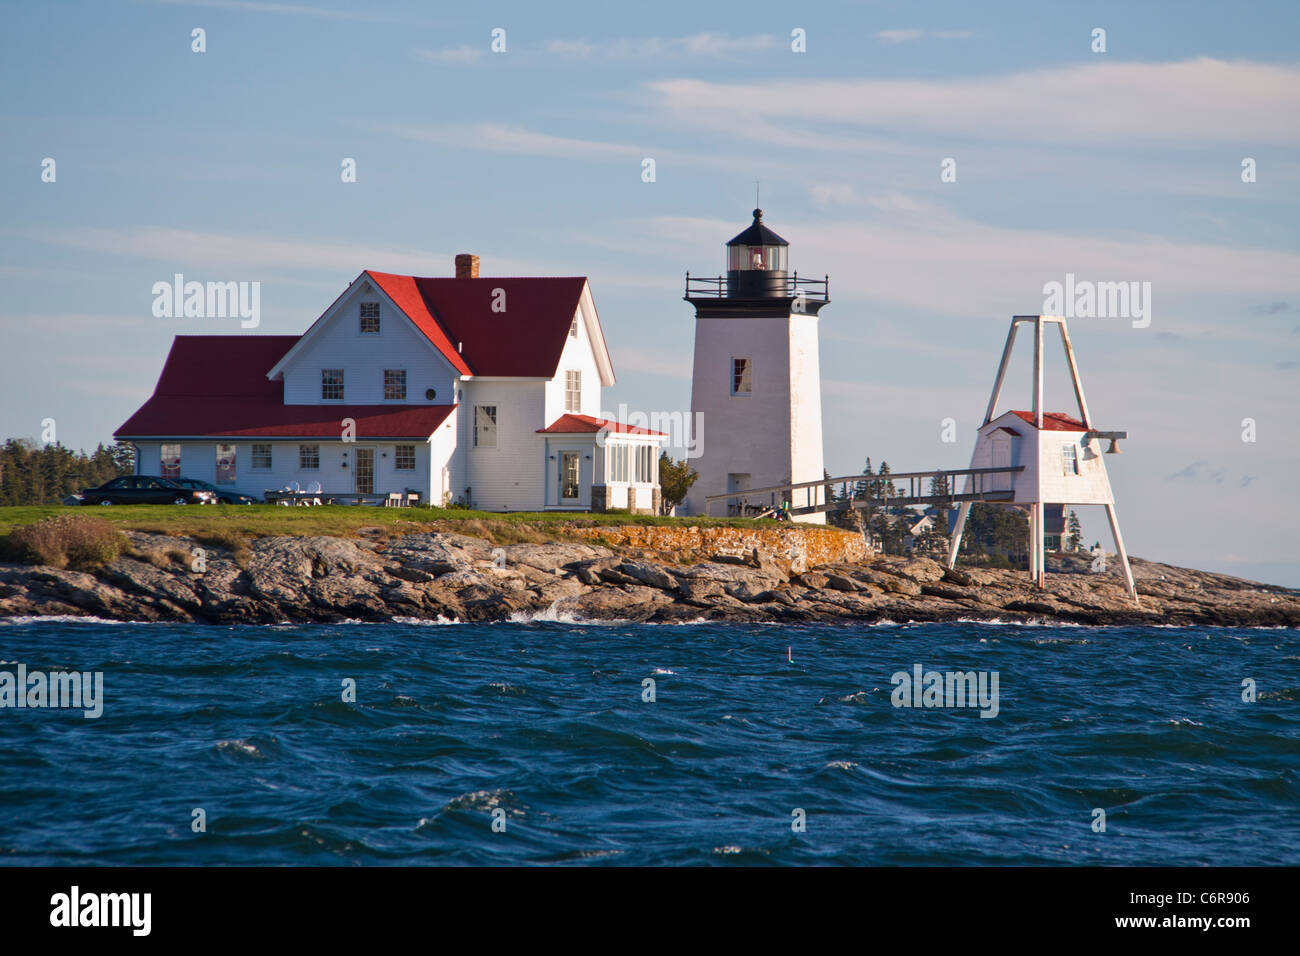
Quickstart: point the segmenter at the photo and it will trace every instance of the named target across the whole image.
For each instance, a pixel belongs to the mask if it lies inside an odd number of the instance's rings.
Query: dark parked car
[[[141,476],[137,475],[116,478],[98,487],[85,490],[81,494],[83,504],[113,505],[118,504],[202,504],[215,502],[215,496],[212,492],[184,487],[173,480],[154,476]]]
[[[226,489],[222,489],[210,483],[204,481],[182,477],[177,479],[171,479],[176,483],[184,487],[196,490],[202,490],[212,492],[218,502],[230,504],[249,505],[258,503],[257,498]]]

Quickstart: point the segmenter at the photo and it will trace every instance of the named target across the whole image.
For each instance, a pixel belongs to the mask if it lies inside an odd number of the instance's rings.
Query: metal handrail
[[[796,272],[784,278],[784,295],[794,298],[803,298],[829,302],[829,276],[824,276],[822,280],[802,278]],[[685,298],[726,298],[728,294],[727,278],[725,276],[693,277],[687,271],[686,278]]]

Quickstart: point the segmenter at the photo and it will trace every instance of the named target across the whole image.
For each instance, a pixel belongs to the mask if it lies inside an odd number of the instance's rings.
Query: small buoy
[[[788,657],[788,661],[792,663],[792,647],[788,645],[787,653]]]

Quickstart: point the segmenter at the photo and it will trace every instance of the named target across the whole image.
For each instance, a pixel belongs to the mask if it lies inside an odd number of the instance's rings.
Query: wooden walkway
[[[757,496],[769,495],[768,503],[760,509],[780,508],[782,502],[790,502],[789,515],[794,516],[878,507],[941,504],[981,501],[1009,501],[1013,498],[1010,475],[1024,471],[1024,466],[893,473],[886,475],[857,475],[826,478],[816,481],[777,485],[706,496],[706,516],[712,516],[714,502],[746,499],[728,510],[755,506],[750,500]],[[925,482],[936,479],[947,479],[947,487],[953,490],[959,477],[969,477],[970,491],[933,495],[924,492]],[[852,493],[860,482],[878,486],[884,493],[876,497]],[[842,492],[837,500],[829,500],[837,484]],[[895,494],[888,494],[888,487],[892,482]],[[1007,476],[999,481],[994,476]]]

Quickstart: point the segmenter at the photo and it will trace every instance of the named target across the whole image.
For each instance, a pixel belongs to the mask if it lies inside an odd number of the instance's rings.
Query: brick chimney
[[[479,278],[479,256],[470,254],[457,254],[455,257],[455,277],[459,279],[468,278]]]

